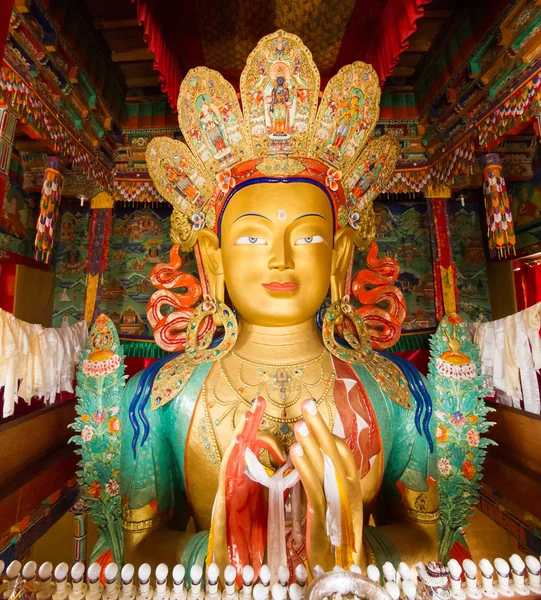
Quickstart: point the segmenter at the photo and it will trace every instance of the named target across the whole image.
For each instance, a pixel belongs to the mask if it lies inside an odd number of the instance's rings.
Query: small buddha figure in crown
[[[188,145],[165,137],[155,138],[147,149],[147,165],[159,192],[173,204],[171,261],[155,266],[150,280],[159,288],[149,301],[148,314],[158,345],[172,353],[131,379],[125,389],[121,479],[125,559],[173,562],[234,564],[240,577],[243,566],[251,563],[256,574],[265,560],[275,574],[279,565],[329,568],[398,558],[412,562],[436,553],[437,498],[431,400],[422,377],[410,364],[382,351],[397,342],[405,309],[400,291],[392,285],[398,275],[396,260],[377,257],[372,202],[392,175],[399,150],[395,139],[384,137],[368,141],[378,116],[380,86],[373,68],[360,62],[343,68],[328,84],[318,108],[320,76],[308,50],[298,37],[279,31],[262,39],[250,56],[240,82],[244,118],[233,87],[217,73],[201,67],[188,73],[179,93],[179,122]],[[352,97],[337,134],[357,150],[328,157],[328,143],[317,136],[327,118],[327,107]],[[267,107],[253,92],[256,82],[260,89],[275,88],[275,128],[290,131],[289,154],[278,156],[264,126]],[[236,135],[228,138],[228,168],[220,162],[222,131],[199,99],[212,96],[229,106],[229,121],[236,123]],[[201,195],[197,208],[172,192],[164,158],[179,161]],[[287,115],[287,82],[273,76],[277,62],[287,66],[303,86],[303,110]],[[200,278],[182,272],[181,251],[195,251]],[[355,248],[367,249],[367,269],[351,276]],[[352,189],[363,176],[367,181],[360,206]],[[366,120],[359,124],[356,101],[361,99]],[[205,152],[205,135],[217,152]],[[381,157],[376,172],[372,156]],[[175,310],[161,311],[167,303]]]

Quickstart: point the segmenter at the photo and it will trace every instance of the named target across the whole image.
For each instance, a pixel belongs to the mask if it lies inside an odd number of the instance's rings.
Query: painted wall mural
[[[59,218],[56,233],[54,258],[56,277],[55,296],[53,314],[53,327],[60,327],[65,322],[71,325],[77,322],[83,318],[86,292],[86,265],[91,217],[90,208],[86,206],[81,208],[61,205]]]
[[[14,155],[10,168],[9,188],[4,197],[0,213],[0,248],[28,257],[33,258],[33,247],[36,231],[37,209],[39,202],[39,194],[27,193],[22,186],[22,169],[18,157]]]
[[[415,202],[401,202],[395,201],[375,202],[374,207],[376,218],[376,240],[380,248],[380,254],[393,256],[399,263],[401,271],[397,284],[401,288],[406,302],[407,314],[402,327],[404,332],[430,329],[436,327],[432,255],[428,227],[426,202],[423,200]],[[363,258],[359,256],[357,268],[361,267]]]
[[[155,208],[142,208],[138,209],[115,207],[112,230],[109,241],[108,262],[108,269],[105,274],[102,296],[102,308],[114,323],[121,337],[132,338],[153,339],[152,330],[146,318],[146,305],[154,289],[148,277],[154,265],[167,257],[171,246],[169,235],[171,207],[166,205]],[[195,270],[195,264],[187,264],[185,270]]]
[[[518,256],[527,256],[541,251],[541,154],[537,153],[534,158],[533,163],[534,177],[528,182],[511,182],[507,184],[509,197],[514,220],[517,239],[516,248]]]
[[[483,210],[477,202],[465,202],[464,208],[458,203],[453,203],[454,215],[451,210],[450,227],[450,233],[457,270],[458,304],[459,310],[465,312],[471,320],[489,320],[491,314],[486,267],[485,252],[480,218],[486,218],[478,211]]]

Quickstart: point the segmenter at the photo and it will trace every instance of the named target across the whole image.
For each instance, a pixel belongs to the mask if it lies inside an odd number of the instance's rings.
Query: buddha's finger
[[[360,486],[360,475],[355,464],[355,459],[352,452],[350,448],[345,441],[341,438],[334,436],[337,449],[342,459],[346,476],[352,481],[358,481]]]
[[[323,452],[332,462],[338,476],[339,476],[343,482],[346,476],[346,472],[342,463],[342,458],[337,448],[335,436],[331,432],[320,413],[314,400],[306,400],[303,404],[302,409],[304,420],[310,431],[313,435],[317,443]]]
[[[301,446],[304,453],[313,466],[317,474],[321,484],[323,483],[324,471],[324,461],[322,452],[314,437],[311,433],[307,425],[304,421],[300,421],[294,426],[294,431],[296,439]]]
[[[259,456],[259,450],[263,449],[267,450],[278,464],[284,464],[287,460],[282,447],[275,436],[266,431],[258,431],[253,450],[255,455]]]
[[[314,468],[307,456],[305,455],[301,445],[297,443],[291,447],[290,455],[294,465],[298,472],[310,506],[310,510],[319,518],[324,517],[326,503],[322,485],[321,484]]]

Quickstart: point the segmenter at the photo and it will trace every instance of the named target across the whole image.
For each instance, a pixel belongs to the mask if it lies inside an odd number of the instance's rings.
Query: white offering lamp
[[[303,592],[304,597],[304,588],[305,590],[308,574],[304,564],[299,564],[295,569],[295,574],[296,582],[301,588]]]
[[[265,591],[265,598],[268,599],[270,595],[270,588],[271,572],[268,566],[264,564],[261,568],[259,574],[259,579]]]
[[[222,598],[229,600],[237,599],[238,595],[235,589],[236,570],[232,565],[228,565],[224,571],[225,589]]]
[[[385,589],[391,598],[391,600],[399,600],[400,598],[400,590],[397,583],[393,581],[387,581],[385,584]]]
[[[39,590],[36,596],[36,600],[46,600],[50,599],[53,591],[52,580],[53,568],[53,564],[48,561],[41,565],[38,571]],[[0,573],[1,576],[1,570]]]
[[[479,568],[481,572],[481,577],[483,589],[483,593],[485,597],[492,598],[496,598],[498,594],[494,587],[493,580],[494,568],[488,559],[484,558],[479,562]]]
[[[190,570],[190,584],[191,588],[187,597],[193,600],[198,600],[202,595],[201,591],[202,585],[203,570],[201,565],[195,563]]]
[[[147,563],[143,563],[138,570],[138,575],[139,585],[137,595],[137,600],[145,600],[152,595],[152,589],[150,585],[151,569],[150,565]]]
[[[117,564],[113,562],[107,565],[105,569],[104,573],[106,584],[105,590],[103,596],[104,600],[116,600],[119,595],[119,587],[117,581],[118,573],[119,569]]]
[[[168,600],[169,596],[169,590],[167,587],[167,579],[169,571],[168,566],[164,563],[160,563],[156,568],[155,573],[156,585],[153,597],[156,600]]]
[[[466,595],[462,588],[462,583],[461,578],[462,572],[462,568],[456,559],[451,559],[447,565],[450,575],[451,593],[452,597],[456,600],[464,600],[466,597]]]
[[[408,579],[403,581],[402,588],[406,600],[416,600],[417,591],[415,584],[410,580],[412,579]]]
[[[253,592],[253,596],[254,600],[266,600],[268,596],[268,593],[265,587],[262,583],[257,583],[254,587]]]
[[[294,583],[289,586],[289,588],[288,592],[290,600],[301,600],[304,596],[304,592],[300,585],[296,583]]]
[[[541,594],[541,563],[537,557],[531,555],[527,555],[525,559],[525,563],[527,568],[528,574],[528,585],[531,591],[538,594]]]
[[[26,582],[31,584],[35,583],[36,576],[37,570],[37,563],[34,561],[28,561],[24,566],[22,570],[22,577]]]
[[[494,566],[496,570],[498,577],[498,593],[503,596],[510,597],[514,595],[514,593],[511,589],[509,583],[509,578],[510,568],[508,563],[504,559],[500,558],[496,558],[494,561]]]
[[[392,563],[388,561],[384,563],[382,568],[383,572],[384,582],[395,582],[396,584],[396,570]]]
[[[218,588],[219,584],[219,566],[215,563],[211,563],[208,568],[206,572],[207,577],[206,588],[206,593],[205,598],[208,600],[217,600],[220,596]]]
[[[377,584],[379,584],[380,580],[380,572],[377,566],[373,565],[369,565],[367,568],[366,574],[368,578],[372,581]]]
[[[101,568],[99,564],[95,562],[90,565],[87,571],[87,581],[88,585],[87,590],[85,597],[86,600],[98,600],[101,598],[103,591],[103,587],[100,582]]]
[[[287,596],[287,589],[285,586],[280,583],[277,583],[272,586],[271,594],[272,596],[272,600],[286,600]]]
[[[402,581],[411,580],[411,571],[408,565],[404,562],[400,562],[398,568],[398,573]]]
[[[56,585],[56,590],[52,597],[55,600],[63,600],[68,597],[71,586],[69,584],[67,580],[69,569],[69,565],[63,561],[62,563],[58,564],[54,571],[54,578]]]
[[[288,567],[284,565],[280,565],[278,569],[278,578],[279,582],[283,587],[287,587],[289,582],[289,579],[290,575]]]
[[[477,580],[477,567],[474,562],[470,559],[465,559],[462,564],[465,575],[466,585],[466,595],[473,600],[481,600],[482,596],[482,593],[478,587]]]
[[[313,576],[314,579],[324,574],[325,572],[323,568],[319,565],[316,565],[313,570],[312,572]]]
[[[517,594],[525,596],[530,594],[528,587],[525,584],[525,580],[526,566],[522,558],[517,554],[512,554],[509,561],[511,565],[511,571],[513,582],[512,587]]]
[[[253,581],[255,576],[255,573],[253,567],[247,564],[242,571],[242,576],[243,586],[242,593],[244,600],[249,600],[252,596]]]
[[[71,574],[71,590],[69,594],[69,600],[79,600],[85,597],[87,587],[84,582],[85,566],[83,562],[76,562],[71,569],[70,576]]]
[[[122,584],[121,591],[121,600],[132,600],[135,596],[135,592],[133,584],[133,579],[135,571],[134,566],[130,563],[126,563],[123,567],[121,571],[121,580]]]
[[[171,596],[172,600],[185,600],[187,595],[184,587],[185,571],[185,567],[181,564],[177,564],[173,569],[172,574],[173,584],[173,588]]]
[[[362,575],[362,570],[358,565],[352,564],[354,565],[351,565],[349,570],[354,573],[361,575]]]

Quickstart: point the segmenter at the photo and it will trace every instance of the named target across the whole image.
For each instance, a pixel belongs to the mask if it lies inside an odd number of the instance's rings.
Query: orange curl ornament
[[[369,331],[373,347],[378,350],[383,350],[394,345],[400,337],[402,323],[406,314],[406,307],[402,292],[397,286],[392,285],[398,278],[400,271],[398,263],[394,258],[388,257],[378,258],[379,249],[376,241],[371,241],[366,258],[367,268],[357,272],[352,281],[351,288],[351,293],[362,306],[356,310],[362,318]]]
[[[184,350],[186,341],[186,330],[190,319],[194,311],[194,307],[200,299],[203,293],[202,286],[199,280],[191,274],[181,271],[183,260],[179,253],[179,245],[174,245],[171,250],[169,263],[158,263],[152,270],[150,276],[150,281],[157,289],[150,298],[147,304],[147,318],[154,332],[154,338],[158,346],[167,352],[178,352]],[[199,329],[199,339],[205,337],[209,332],[213,333],[215,328],[211,316],[203,321]],[[172,311],[166,314],[162,311],[167,307],[173,307]]]

